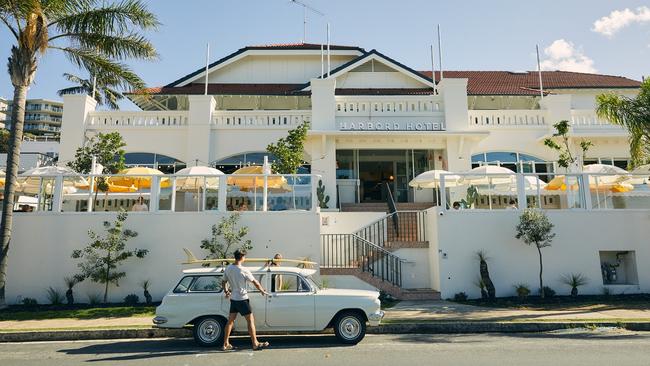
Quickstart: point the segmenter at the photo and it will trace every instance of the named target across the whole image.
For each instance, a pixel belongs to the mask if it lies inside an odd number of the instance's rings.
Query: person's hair
[[[240,260],[244,257],[245,257],[247,253],[245,250],[241,249],[237,249],[236,251],[235,249],[234,256],[235,260],[239,261]]]
[[[453,204],[453,207],[460,207],[460,203],[457,201],[456,200]]]
[[[509,204],[513,205],[514,204],[517,202],[513,199],[510,199]]]

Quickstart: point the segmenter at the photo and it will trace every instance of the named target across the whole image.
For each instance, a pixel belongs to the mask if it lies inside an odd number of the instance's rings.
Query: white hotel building
[[[626,167],[629,154],[627,131],[595,116],[595,96],[608,91],[634,96],[641,83],[624,77],[555,71],[542,73],[544,95],[541,99],[537,72],[479,71],[446,71],[432,80],[431,71],[417,71],[380,52],[345,46],[331,46],[331,72],[324,71],[320,44],[289,44],[245,47],[209,65],[191,73],[163,87],[149,89],[147,94],[128,95],[142,111],[97,111],[94,100],[85,96],[65,96],[59,162],[72,160],[75,150],[95,133],[118,131],[127,143],[127,163],[151,165],[172,173],[182,166],[211,165],[227,173],[243,165],[260,164],[267,146],[304,121],[310,122],[303,172],[320,176],[330,198],[328,210],[318,210],[313,203],[306,211],[242,212],[243,223],[250,226],[255,255],[306,256],[321,262],[321,274],[329,276],[333,286],[375,286],[404,298],[440,296],[447,298],[462,290],[475,297],[480,291],[473,285],[479,272],[475,252],[484,248],[491,258],[490,268],[499,296],[512,295],[514,282],[526,282],[535,289],[537,253],[513,237],[520,210],[494,210],[508,205],[498,197],[481,198],[476,210],[455,211],[433,206],[434,190],[410,188],[408,182],[422,172],[438,168],[459,173],[483,164],[501,165],[520,173],[536,173],[546,182],[555,169],[556,154],[542,144],[552,134],[554,122],[570,120],[572,145],[589,138],[594,144],[585,161]],[[597,293],[607,286],[614,292],[650,292],[650,257],[647,241],[650,211],[634,204],[616,205],[614,196],[603,206],[588,194],[581,194],[580,203],[567,206],[566,194],[542,198],[558,233],[552,247],[544,249],[546,282],[560,293],[568,292],[559,281],[562,273],[581,272],[591,280],[582,292]],[[61,265],[45,264],[36,271],[48,278],[61,278],[76,269],[68,254],[85,242],[88,227],[99,228],[110,212],[59,212],[63,206],[54,204],[54,211],[16,214],[9,283],[23,281],[24,287],[8,287],[10,301],[23,296],[39,296],[44,283],[20,263],[31,260],[33,252],[54,256]],[[152,254],[133,270],[115,293],[116,299],[132,291],[140,279],[154,276],[154,293],[160,295],[169,288],[180,267],[181,247],[197,249],[201,239],[209,236],[209,227],[226,213],[224,192],[217,211],[175,212],[150,201],[150,212],[131,214],[128,224],[141,233],[133,245],[150,248]],[[382,207],[390,191],[398,205],[401,233],[393,233],[394,220]],[[616,268],[617,276],[607,278],[603,268]],[[515,192],[511,196],[529,198],[527,193]],[[45,237],[32,228],[42,228]]]

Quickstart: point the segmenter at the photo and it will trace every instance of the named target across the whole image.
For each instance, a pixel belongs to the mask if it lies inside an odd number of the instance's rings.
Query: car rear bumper
[[[368,315],[368,321],[370,326],[376,326],[380,325],[381,321],[383,318],[385,314],[385,312],[380,310],[374,313]]]

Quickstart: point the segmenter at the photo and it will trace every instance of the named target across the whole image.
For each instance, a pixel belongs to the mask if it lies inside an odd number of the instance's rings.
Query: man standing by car
[[[237,250],[234,252],[235,262],[227,266],[224,272],[224,280],[222,284],[226,298],[230,298],[230,305],[229,318],[225,328],[223,351],[234,349],[228,340],[238,313],[246,318],[248,330],[251,339],[253,350],[259,350],[269,346],[269,342],[260,342],[257,340],[253,314],[250,304],[247,289],[247,283],[250,282],[259,290],[262,295],[266,296],[269,294],[254,277],[250,271],[243,266],[247,252],[243,250]]]

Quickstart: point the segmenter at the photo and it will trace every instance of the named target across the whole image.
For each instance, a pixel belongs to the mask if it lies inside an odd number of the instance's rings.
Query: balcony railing
[[[546,126],[547,124],[545,110],[469,110],[469,125],[473,127],[495,128],[504,127],[502,128],[525,126]]]
[[[251,129],[291,129],[305,122],[311,122],[311,111],[307,110],[259,110],[237,111],[230,111],[218,110],[213,112],[212,122],[215,128],[226,129],[230,128],[235,129],[240,129],[244,128]]]
[[[94,111],[89,113],[86,124],[89,128],[118,128],[122,127],[126,128],[135,127],[163,128],[172,127],[182,127],[188,124],[188,111],[134,111],[130,112],[124,111]]]
[[[386,116],[407,115],[411,116],[426,115],[430,115],[433,113],[442,113],[442,99],[439,97],[417,98],[410,98],[406,99],[397,97],[389,98],[384,96],[380,97],[338,97],[336,103],[336,116]]]
[[[319,211],[315,184],[320,178],[316,175],[301,174],[289,175],[264,174],[254,175],[236,174],[238,175],[137,175],[58,175],[18,176],[15,210],[25,212],[114,212],[120,210],[154,212],[201,212],[256,211],[260,212],[283,211]]]
[[[596,114],[595,110],[571,110],[571,123],[574,128],[595,128],[622,129],[622,126],[615,125],[606,119],[602,119]]]

